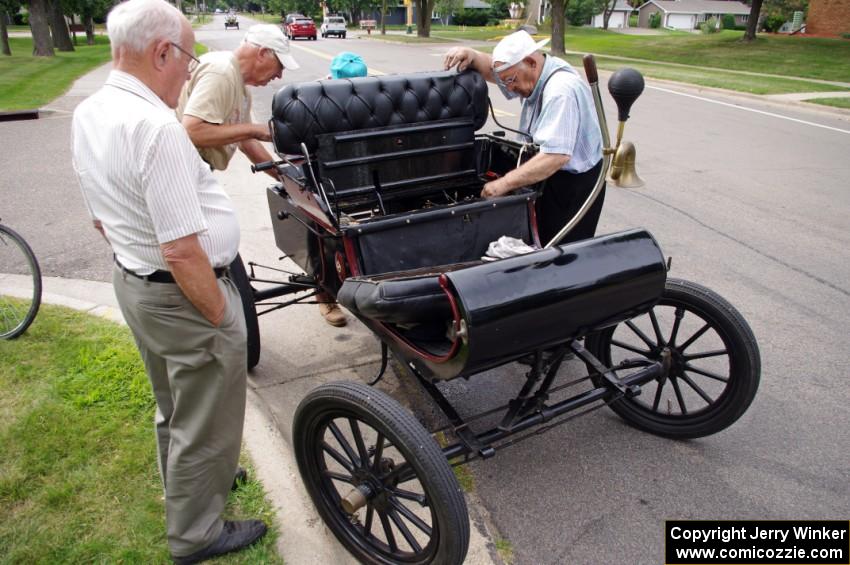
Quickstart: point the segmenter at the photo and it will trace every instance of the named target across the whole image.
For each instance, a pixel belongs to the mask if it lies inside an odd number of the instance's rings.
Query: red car
[[[300,37],[315,40],[317,39],[317,30],[313,20],[307,17],[299,17],[292,20],[286,24],[285,33],[290,40]]]

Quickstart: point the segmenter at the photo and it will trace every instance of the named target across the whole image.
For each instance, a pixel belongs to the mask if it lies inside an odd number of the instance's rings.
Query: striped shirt
[[[570,159],[562,169],[574,173],[586,172],[595,166],[602,158],[602,137],[589,84],[566,62],[553,56],[546,56],[542,72],[530,96],[522,100],[522,106],[519,130],[530,133],[533,141],[543,153],[569,155]],[[505,96],[510,99],[519,95],[509,91],[497,77],[497,84]],[[544,92],[542,87],[550,76]],[[559,67],[567,70],[555,72]]]
[[[149,274],[156,270],[169,270],[159,245],[196,233],[213,267],[226,266],[235,258],[239,244],[239,226],[231,201],[200,157],[173,111],[141,81],[132,75],[114,69],[102,88],[79,105],[74,113],[72,128],[72,159],[86,206],[93,219],[100,221],[118,261],[126,268],[141,275]]]

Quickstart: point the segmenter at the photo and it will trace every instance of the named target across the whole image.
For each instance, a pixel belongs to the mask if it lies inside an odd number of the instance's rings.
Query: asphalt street
[[[624,137],[637,145],[638,172],[647,183],[642,189],[608,188],[599,234],[639,226],[649,229],[672,260],[671,276],[695,281],[721,294],[739,309],[752,327],[761,349],[762,381],[753,406],[734,426],[716,435],[693,441],[672,441],[635,431],[605,408],[497,453],[494,459],[474,463],[476,524],[511,542],[516,564],[595,563],[663,563],[663,522],[667,519],[847,519],[850,506],[850,394],[846,388],[850,335],[845,326],[850,310],[850,190],[850,117],[845,114],[651,81],[634,108]],[[88,222],[70,166],[68,116],[59,113],[40,121],[0,123],[0,218],[29,239],[47,275],[107,281],[111,262],[103,243]],[[292,314],[287,310],[262,317],[263,356],[251,383],[266,399],[285,436],[300,394],[328,375],[365,378],[373,371],[378,346],[365,329],[354,322],[341,331],[324,326],[315,314]],[[269,119],[272,95],[284,84],[325,77],[334,54],[347,49],[361,54],[373,72],[395,73],[438,69],[449,44],[402,44],[350,37],[295,42],[293,52],[302,68],[253,93],[257,121]],[[256,177],[242,186],[227,186],[239,198],[243,256],[263,263],[277,260],[263,189],[265,179]],[[448,382],[443,389],[464,414],[478,413],[511,397],[521,384],[522,369],[513,364],[466,381]],[[208,30],[197,31],[197,39],[216,49],[231,49],[239,43],[249,21],[242,17],[242,31],[225,31],[217,20]],[[427,421],[434,421],[434,410],[394,375],[384,384]],[[519,105],[490,90],[500,121],[510,127],[516,126]],[[580,367],[574,362],[563,369],[561,379],[579,376]],[[609,124],[615,121],[614,105],[606,94]]]

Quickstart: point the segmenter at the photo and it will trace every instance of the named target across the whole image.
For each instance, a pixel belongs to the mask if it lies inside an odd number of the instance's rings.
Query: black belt
[[[140,275],[127,269],[116,260],[115,262],[122,272],[130,275],[136,278],[157,283],[176,283],[176,282],[171,272],[162,270],[158,270],[148,275]],[[216,279],[220,278],[229,273],[229,267],[219,267],[213,269]]]

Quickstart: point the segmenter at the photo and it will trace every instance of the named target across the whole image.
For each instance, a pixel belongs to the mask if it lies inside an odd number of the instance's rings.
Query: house
[[[850,33],[850,3],[846,0],[810,0],[809,4],[808,15],[806,21],[806,33],[813,34],[839,36]]]
[[[610,16],[608,24],[608,29],[629,28],[629,17],[634,9],[626,0],[616,0],[616,4]],[[593,27],[600,28],[604,27],[604,12],[592,16],[591,24]]]
[[[387,7],[387,12],[385,22],[388,25],[402,25],[406,24],[406,7],[402,0],[393,1],[389,0]],[[463,0],[463,10],[489,10],[491,5],[481,0]],[[452,16],[450,14],[447,21],[445,15],[435,10],[432,14],[432,25],[435,23],[452,23]],[[380,25],[381,18],[380,9],[374,9],[370,12],[365,12],[361,19],[373,19]],[[413,12],[413,21],[416,22],[417,7],[414,3]]]
[[[639,18],[638,27],[650,28],[650,16],[654,13],[660,13],[662,27],[683,30],[693,30],[712,17],[719,19],[725,14],[730,14],[734,16],[736,25],[742,26],[746,25],[750,12],[750,7],[741,2],[734,0],[650,0],[639,8]]]

